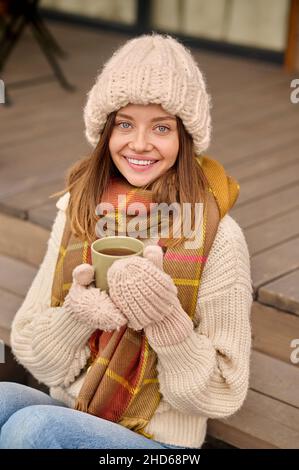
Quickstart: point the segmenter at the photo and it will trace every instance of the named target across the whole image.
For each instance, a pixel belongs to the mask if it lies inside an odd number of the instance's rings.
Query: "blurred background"
[[[241,226],[247,240],[251,258],[254,299],[251,315],[253,344],[250,387],[246,401],[241,410],[229,419],[209,421],[207,446],[249,448],[299,448],[299,153],[299,104],[291,101],[292,81],[299,78],[299,0],[0,0],[0,77],[4,94],[0,100],[0,335],[3,347],[0,356],[0,380],[11,380],[46,390],[12,358],[9,345],[10,324],[36,273],[45,253],[50,230],[56,213],[55,200],[49,198],[50,193],[64,188],[65,171],[73,163],[91,151],[84,137],[83,112],[86,96],[103,64],[124,41],[136,35],[153,31],[170,33],[190,48],[206,78],[213,105],[212,114],[213,126],[212,143],[206,155],[218,160],[240,182],[240,197],[230,214]]]

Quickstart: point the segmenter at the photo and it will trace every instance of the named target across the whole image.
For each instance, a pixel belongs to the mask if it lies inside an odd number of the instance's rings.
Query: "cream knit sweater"
[[[234,413],[242,406],[248,390],[251,343],[250,313],[252,302],[252,288],[248,247],[242,231],[238,224],[227,214],[221,221],[202,276],[195,318],[196,326],[191,335],[181,343],[170,346],[155,348],[158,358],[157,370],[162,398],[156,411],[144,431],[153,434],[155,440],[179,446],[200,448],[205,441],[207,418],[224,418]],[[84,368],[89,357],[88,339],[94,329],[76,321],[63,307],[50,307],[53,277],[65,223],[69,192],[56,201],[58,210],[52,229],[45,257],[23,303],[17,312],[12,324],[11,339],[12,350],[18,362],[28,369],[36,379],[50,387],[50,395],[72,407],[85,375]],[[155,244],[158,240],[148,240],[146,244]]]

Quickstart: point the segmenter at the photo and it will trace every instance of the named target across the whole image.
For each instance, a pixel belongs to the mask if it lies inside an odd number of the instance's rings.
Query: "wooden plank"
[[[21,297],[25,297],[26,294],[36,274],[37,269],[23,262],[10,257],[4,255],[0,255],[0,262],[1,266],[0,275],[0,288]]]
[[[288,213],[276,217],[252,227],[245,229],[244,233],[246,238],[251,255],[256,255],[262,252],[288,240],[299,234],[299,206]]]
[[[58,179],[64,178],[68,167],[77,159],[81,158],[85,155],[86,143],[83,138],[74,139],[70,134],[67,144],[65,135],[59,134],[56,136],[51,136],[38,142],[32,142],[26,145],[26,152],[28,152],[26,160],[26,173],[24,176],[24,159],[21,158],[14,162],[4,165],[1,171],[0,180],[1,187],[0,198],[7,198],[12,194],[29,189],[40,184]],[[12,149],[7,149],[3,151],[7,156],[13,154]],[[76,158],[74,158],[74,145],[76,149]],[[61,150],[64,146],[64,154],[63,159]],[[17,151],[21,152],[22,144]],[[77,132],[75,135],[82,135]]]
[[[10,160],[17,161],[20,157],[19,150],[21,145],[37,144],[39,141],[52,139],[60,135],[63,128],[66,134],[64,136],[67,142],[68,132],[76,136],[76,130],[84,142],[83,128],[80,110],[81,101],[75,100],[65,103],[66,108],[62,110],[59,106],[59,95],[53,93],[52,102],[50,97],[42,99],[43,95],[50,95],[49,90],[54,87],[53,84],[43,84],[38,92],[34,89],[27,93],[32,96],[32,100],[35,105],[32,104],[31,116],[27,117],[25,111],[18,118],[14,119],[12,115],[10,120],[9,115],[5,115],[3,110],[3,120],[6,124],[1,127],[1,140],[3,147],[6,151],[2,157],[4,163],[9,164]],[[13,121],[14,127],[18,131],[15,136],[10,130]],[[60,96],[60,100],[67,101],[65,97]],[[36,106],[39,98],[41,102],[39,107]],[[72,112],[72,120],[69,119],[69,112]],[[30,154],[26,154],[26,158],[30,158]],[[11,157],[6,156],[8,152]],[[35,91],[37,96],[33,96]]]
[[[245,181],[242,184],[238,200],[239,204],[251,201],[258,201],[262,197],[275,192],[281,188],[288,187],[293,183],[299,182],[299,160],[297,159],[296,161],[288,163],[281,168],[277,168],[270,172],[269,173],[260,175],[251,180]]]
[[[2,255],[0,255],[1,270],[0,271],[0,296],[1,300],[0,311],[0,339],[4,341],[5,344],[10,345],[10,330],[13,319],[24,299],[36,274],[37,269],[25,263],[10,257]]]
[[[208,427],[208,433],[217,438],[241,448],[269,448],[292,449],[297,449],[299,440],[299,409],[249,389],[247,397],[241,409],[235,414],[229,418],[217,420],[209,420]],[[229,430],[226,435],[226,425],[238,432],[242,433],[237,443],[234,440],[236,433],[232,434]],[[217,423],[221,422],[222,426]]]
[[[0,214],[0,224],[1,228],[0,235],[0,253],[17,259],[34,266],[39,266],[45,254],[47,246],[47,242],[49,237],[49,231],[32,223],[8,216],[4,214]]]
[[[299,268],[299,237],[297,237],[256,255],[253,255],[251,259],[251,270],[254,288],[257,289],[261,286],[274,280],[286,274]]]
[[[86,99],[84,95],[83,90],[79,93],[73,94],[69,94],[64,90],[58,87],[56,83],[51,82],[30,87],[26,90],[26,94],[21,95],[22,100],[17,101],[18,109],[18,115],[14,112],[13,108],[0,110],[5,118],[1,124],[1,141],[3,138],[3,147],[9,147],[12,151],[13,158],[16,159],[14,152],[17,147],[21,144],[29,143],[34,139],[33,141],[61,134],[62,128],[67,132],[77,127],[83,130],[82,113],[81,109]],[[10,131],[12,125],[19,131],[15,134]],[[64,106],[59,105],[63,100]],[[83,141],[85,136],[81,134]],[[12,95],[15,96],[16,90]]]
[[[46,182],[42,184],[34,185],[27,190],[20,191],[1,198],[0,207],[2,212],[8,213],[12,213],[12,215],[18,216],[18,214],[23,218],[28,217],[28,210],[36,208],[50,202],[54,207],[56,199],[49,200],[49,197],[51,194],[64,188],[64,180],[59,178],[52,181]]]
[[[227,119],[228,124],[232,123],[230,127],[233,129],[242,130],[249,132],[255,131],[258,139],[270,132],[272,133],[281,123],[282,128],[286,130],[289,126],[293,127],[298,120],[296,109],[290,99],[290,82],[288,77],[282,74],[281,77],[283,78],[276,88],[269,85],[268,94],[263,86],[250,96],[250,91],[247,97],[243,90],[238,87],[239,98],[237,101],[242,105],[242,99],[246,107],[245,114],[243,108],[243,112],[246,120],[249,112],[254,113],[256,108],[264,105],[268,107],[269,114],[267,119],[265,119],[265,114],[261,112],[257,118],[242,122],[241,109],[239,114],[240,122],[231,120],[234,109],[234,100],[230,104],[232,113],[229,113],[229,108],[223,110],[223,115],[217,114],[222,119]],[[228,139],[227,131],[228,127],[224,125],[219,130],[219,136]],[[281,117],[279,111],[280,107],[283,103],[286,105],[284,119],[280,119]],[[277,96],[277,100],[273,101],[273,95]],[[265,124],[263,128],[260,127],[261,124]],[[295,122],[291,122],[294,116]],[[271,99],[271,92],[272,94],[272,102]],[[271,120],[269,118],[271,113]]]
[[[298,155],[299,141],[296,136],[291,142],[281,148],[277,148],[270,152],[264,152],[261,154],[255,154],[249,159],[243,160],[226,166],[227,171],[238,179],[241,183],[241,192],[243,181],[258,177],[263,174],[264,175],[286,165],[286,164],[298,161]]]
[[[284,101],[288,91],[289,77],[270,63],[268,63],[269,69],[267,69],[268,77],[263,75],[266,70],[262,71],[257,63],[253,64],[251,61],[245,62],[249,67],[253,74],[260,75],[254,83],[253,81],[244,78],[244,85],[247,85],[245,94],[244,87],[238,85],[238,76],[231,82],[227,81],[225,87],[221,87],[222,82],[219,82],[219,77],[215,77],[213,83],[216,100],[213,109],[220,109],[222,118],[226,117],[230,106],[232,107],[235,102],[239,105],[245,102],[250,105],[246,112],[239,116],[241,119],[245,118],[254,110],[260,112],[260,106],[252,106],[252,100],[258,97],[261,104],[267,104],[269,109],[276,109],[276,105]],[[241,73],[237,63],[232,63],[230,67],[234,67],[237,75]],[[219,69],[212,69],[209,65],[209,73],[212,75],[219,73]],[[273,93],[277,96],[278,100],[273,101]],[[222,74],[223,78],[227,74]],[[210,79],[213,80],[213,75]]]
[[[283,76],[280,83],[270,84],[265,88],[265,81],[260,88],[254,88],[248,87],[245,94],[243,89],[239,87],[232,97],[226,104],[214,102],[214,111],[213,115],[216,127],[217,135],[221,136],[226,132],[232,132],[233,129],[252,125],[252,122],[265,121],[271,120],[276,113],[284,114],[295,111],[290,102],[289,95],[290,93],[289,88],[290,86],[288,77]],[[253,103],[259,104],[253,107]],[[272,99],[275,95],[275,100]],[[246,107],[246,112],[243,111]]]
[[[217,127],[213,134],[213,139],[208,153],[215,155],[219,161],[229,164],[250,158],[254,154],[273,151],[278,146],[287,145],[290,140],[293,140],[297,133],[299,122],[299,115],[295,114],[294,105],[292,109],[285,113],[285,118],[281,120],[281,114],[272,116],[267,120],[261,120],[261,122],[254,122],[249,125],[241,127],[232,128],[231,131],[226,130],[223,135],[217,132]]]
[[[255,200],[242,205],[239,205],[237,200],[236,206],[230,211],[230,215],[245,229],[270,219],[273,217],[278,216],[287,212],[298,206],[299,196],[299,184],[296,184],[282,188],[267,196],[262,197],[257,203]],[[242,192],[242,185],[241,190]]]
[[[294,313],[299,315],[299,270],[295,270],[295,271],[280,278],[273,282],[271,282],[260,288],[258,294],[258,300],[262,303],[269,305],[275,306],[279,309]],[[299,338],[299,332],[298,335]]]
[[[270,397],[291,405],[295,407],[299,410],[299,395],[298,391],[299,379],[299,363],[297,366],[292,363],[288,364],[285,362],[267,355],[258,351],[252,351],[250,370],[250,389],[264,394]]]
[[[236,447],[240,449],[277,449],[277,446],[272,445],[267,441],[258,438],[257,436],[244,432],[240,425],[238,428],[230,425],[219,420],[208,420],[207,433],[213,437]]]
[[[28,214],[29,220],[33,223],[37,224],[44,228],[48,230],[50,230],[53,224],[53,221],[55,217],[57,212],[57,208],[53,202],[50,202],[29,210]]]
[[[299,320],[298,316],[281,311],[254,301],[252,307],[251,313],[252,335],[252,345],[253,349],[285,362],[291,365],[291,356],[293,349],[290,342],[299,337]]]
[[[0,326],[0,338],[4,343],[6,345],[10,346],[10,329],[5,328]]]
[[[211,54],[206,51],[194,49],[194,53],[206,74],[211,94],[219,96],[225,102],[232,102],[235,94],[239,92],[244,96],[248,90],[252,89],[257,90],[261,88],[265,85],[270,87],[278,81],[281,81],[285,76],[277,65],[269,62],[251,60],[240,60],[240,58],[222,54],[217,54],[217,60],[215,60],[215,53]],[[223,101],[218,104],[223,106]],[[225,73],[227,71],[230,73]]]
[[[23,301],[23,297],[17,295],[0,288],[1,305],[0,308],[0,327],[4,329],[9,330],[11,326],[12,321],[16,313],[21,305]]]

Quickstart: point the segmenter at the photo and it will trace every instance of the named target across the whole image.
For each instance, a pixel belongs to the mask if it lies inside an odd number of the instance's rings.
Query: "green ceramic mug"
[[[135,255],[139,256],[143,256],[144,245],[142,241],[132,237],[122,236],[108,236],[97,240],[92,243],[91,248],[92,265],[95,267],[95,282],[97,287],[108,292],[107,276],[107,272],[110,266],[117,260],[126,257]]]

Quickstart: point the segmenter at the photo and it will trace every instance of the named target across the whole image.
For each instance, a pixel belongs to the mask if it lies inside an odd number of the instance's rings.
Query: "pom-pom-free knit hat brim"
[[[211,119],[210,115],[211,101],[206,89],[204,78],[190,51],[174,38],[169,35],[162,35],[153,33],[129,40],[113,54],[97,77],[94,85],[88,93],[88,98],[84,110],[85,134],[90,144],[95,147],[98,142],[106,121],[109,114],[129,104],[159,104],[168,112],[181,118],[186,129],[193,138],[195,154],[199,155],[209,147],[211,128]]]

